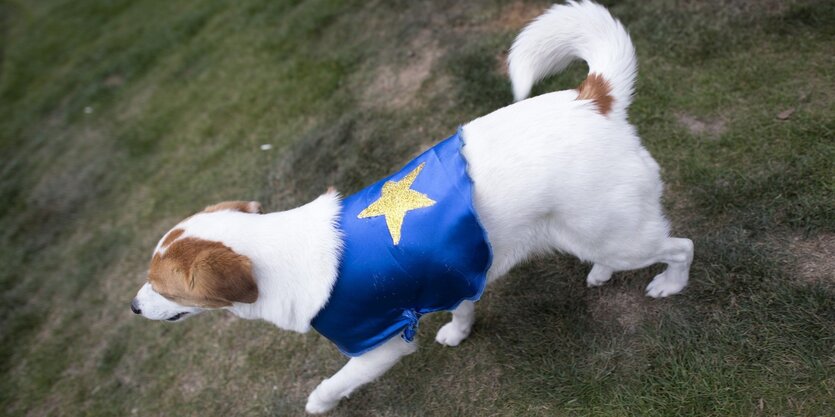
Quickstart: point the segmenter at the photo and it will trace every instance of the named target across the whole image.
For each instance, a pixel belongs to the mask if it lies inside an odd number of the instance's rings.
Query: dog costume
[[[408,342],[413,340],[420,317],[426,313],[455,309],[462,301],[479,299],[486,284],[486,273],[491,264],[492,254],[486,234],[475,213],[472,202],[472,183],[467,171],[467,163],[460,151],[464,145],[460,131],[433,147],[410,162],[400,171],[344,199],[339,221],[343,244],[338,276],[326,305],[311,322],[312,326],[348,356],[359,356],[399,334]]]

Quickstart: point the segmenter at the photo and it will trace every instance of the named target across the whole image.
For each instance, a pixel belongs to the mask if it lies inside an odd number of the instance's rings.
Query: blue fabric
[[[400,171],[344,199],[340,222],[344,245],[338,276],[327,304],[312,321],[312,326],[348,356],[357,356],[398,335],[410,342],[414,337],[420,317],[427,313],[453,309],[464,300],[478,300],[486,284],[486,273],[491,264],[492,254],[485,232],[478,220],[472,204],[472,184],[467,172],[467,164],[460,151],[464,145],[459,132],[412,160]],[[403,221],[399,244],[394,244],[384,217],[358,218],[358,214],[380,198],[383,185],[388,181],[400,181],[422,163],[426,163],[410,188],[435,201],[434,205],[408,211]]]

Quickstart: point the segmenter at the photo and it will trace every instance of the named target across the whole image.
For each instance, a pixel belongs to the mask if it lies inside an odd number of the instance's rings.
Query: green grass
[[[133,318],[127,305],[143,281],[151,248],[171,225],[206,205],[228,199],[257,199],[275,211],[308,201],[332,184],[348,194],[389,172],[466,121],[510,103],[512,95],[500,60],[518,30],[548,3],[471,2],[211,1],[8,1],[0,2],[0,377],[0,407],[6,416],[301,415],[307,394],[345,361],[321,336],[283,333],[262,322],[245,322],[221,313],[203,315],[177,326]],[[620,274],[599,290],[583,286],[589,267],[567,256],[546,256],[518,268],[484,295],[472,337],[455,350],[434,344],[432,335],[447,318],[437,314],[422,322],[419,353],[405,359],[378,382],[352,395],[332,415],[395,415],[824,416],[835,410],[835,282],[832,264],[835,236],[835,155],[832,45],[835,40],[835,7],[828,1],[606,1],[630,30],[639,53],[640,75],[630,117],[662,168],[667,187],[665,201],[677,235],[692,237],[697,247],[690,285],[684,293],[664,300],[647,300],[641,291],[660,267]],[[580,64],[536,87],[537,93],[577,86],[587,70]],[[691,119],[713,127],[706,132],[687,124]],[[776,114],[794,108],[787,121]]]

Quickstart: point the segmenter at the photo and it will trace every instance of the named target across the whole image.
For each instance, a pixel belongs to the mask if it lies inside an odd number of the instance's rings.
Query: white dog
[[[585,1],[554,6],[527,26],[513,43],[508,63],[516,103],[465,124],[459,133],[465,145],[462,150],[473,186],[472,204],[492,247],[492,263],[486,275],[490,283],[532,255],[557,251],[569,253],[594,264],[586,280],[589,286],[603,285],[615,271],[632,270],[660,262],[669,266],[647,286],[647,296],[662,297],[680,292],[686,286],[694,247],[689,239],[672,237],[660,203],[663,186],[658,166],[626,119],[636,74],[635,50],[625,29],[601,6]],[[327,304],[339,270],[343,245],[339,222],[342,198],[331,190],[310,203],[290,211],[262,214],[257,202],[227,202],[212,206],[182,221],[162,238],[154,252],[148,279],[131,304],[134,312],[150,319],[175,321],[208,309],[225,309],[245,319],[264,319],[283,329],[306,333],[320,310]],[[399,337],[391,337],[355,358],[311,392],[306,409],[309,413],[324,413],[361,386],[376,379],[417,347]],[[535,82],[564,68],[575,58],[586,60],[591,72],[578,89],[554,92],[525,100]],[[452,313],[452,320],[441,328],[435,339],[442,344],[454,347],[467,337],[475,320],[473,301],[463,300]]]

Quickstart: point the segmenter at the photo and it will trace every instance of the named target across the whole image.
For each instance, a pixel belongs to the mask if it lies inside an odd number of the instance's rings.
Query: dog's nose
[[[136,314],[141,314],[141,310],[138,306],[137,300],[135,299],[133,299],[131,303],[131,311]]]

